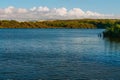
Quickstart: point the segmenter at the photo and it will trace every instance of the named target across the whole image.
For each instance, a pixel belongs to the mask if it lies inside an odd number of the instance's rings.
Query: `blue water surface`
[[[103,32],[105,30],[101,29],[0,29],[0,80],[120,80],[120,42],[118,41],[110,40],[106,38],[99,37],[98,34]]]

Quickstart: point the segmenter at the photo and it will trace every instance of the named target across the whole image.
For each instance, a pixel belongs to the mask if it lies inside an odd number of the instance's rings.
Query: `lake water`
[[[0,29],[0,80],[120,80],[120,42],[118,41],[111,40],[102,38],[103,37],[98,37],[98,33],[102,33],[103,29]]]

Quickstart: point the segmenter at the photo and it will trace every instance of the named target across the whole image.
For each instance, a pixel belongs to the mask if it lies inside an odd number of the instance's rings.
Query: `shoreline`
[[[117,24],[119,24],[120,20],[118,19],[81,19],[77,20],[62,20],[46,21],[27,21],[21,22],[13,20],[0,20],[0,28],[59,28],[59,29],[63,28],[67,29],[65,28],[69,29],[67,28],[74,29],[97,29],[95,28],[100,29],[106,29],[107,27],[111,27]]]

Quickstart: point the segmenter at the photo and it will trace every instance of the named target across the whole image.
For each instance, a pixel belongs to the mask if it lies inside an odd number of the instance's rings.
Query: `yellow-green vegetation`
[[[105,32],[103,32],[104,37],[119,38],[120,38],[120,25],[116,24],[118,25],[112,26],[114,27],[107,28]]]
[[[114,19],[81,19],[79,20],[55,20],[41,21],[32,21],[20,22],[13,20],[1,20],[0,23],[0,28],[103,28],[103,29],[107,27],[111,27],[117,24],[120,24],[120,20]]]

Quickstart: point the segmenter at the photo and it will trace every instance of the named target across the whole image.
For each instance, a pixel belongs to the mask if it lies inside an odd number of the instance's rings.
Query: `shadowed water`
[[[98,37],[98,34],[102,32],[104,30],[100,29],[0,29],[0,80],[120,80],[120,43],[119,41]]]

